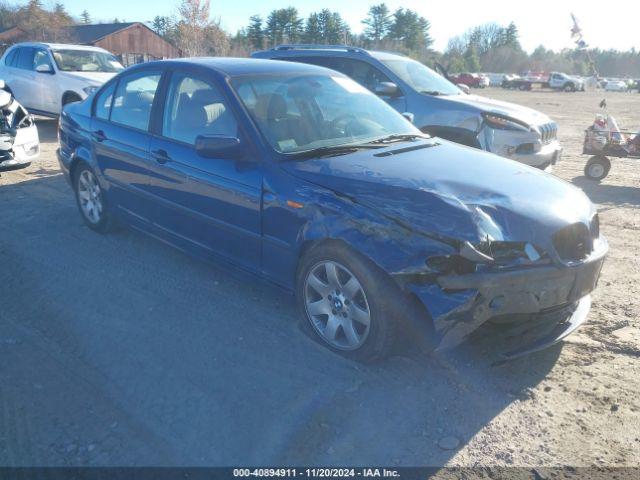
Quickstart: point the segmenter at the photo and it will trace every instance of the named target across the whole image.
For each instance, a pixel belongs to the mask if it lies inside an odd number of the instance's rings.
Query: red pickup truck
[[[489,85],[488,79],[482,75],[477,74],[473,73],[461,73],[457,75],[450,75],[450,79],[453,83],[466,85],[472,88],[484,88]]]

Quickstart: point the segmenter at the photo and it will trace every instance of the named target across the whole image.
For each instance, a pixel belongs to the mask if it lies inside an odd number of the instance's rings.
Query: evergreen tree
[[[413,51],[419,51],[427,49],[434,43],[429,33],[430,23],[425,18],[418,15],[417,13],[410,9],[398,8],[393,15],[393,21],[389,30],[389,38],[400,42],[407,49]]]
[[[317,44],[323,42],[322,36],[322,32],[320,26],[320,22],[318,13],[311,13],[307,19],[305,28],[304,41],[307,43]]]
[[[265,45],[265,33],[263,29],[263,22],[262,18],[258,15],[254,15],[250,17],[250,24],[247,28],[246,33],[247,38],[250,45],[253,49],[263,49]]]
[[[172,23],[170,18],[166,16],[156,16],[152,22],[152,28],[159,36],[166,37],[169,33],[172,27]],[[114,23],[118,23],[118,19],[114,19]]]
[[[290,43],[299,41],[301,37],[303,29],[303,21],[299,18],[297,9],[293,7],[283,8],[284,9],[273,10],[269,15],[266,23],[265,32],[271,45],[276,45],[282,43]]]
[[[477,72],[481,70],[480,60],[478,56],[476,48],[471,44],[467,49],[464,55],[465,69],[470,72]]]
[[[517,27],[513,21],[508,26],[504,31],[504,45],[520,49],[521,47],[519,41],[519,33]]]
[[[91,20],[89,12],[85,9],[80,15],[81,23],[86,24],[90,24],[91,22]]]
[[[365,38],[378,44],[388,33],[392,24],[392,19],[388,7],[383,3],[380,4],[371,6],[368,11],[368,15],[362,22],[366,27],[364,31]]]

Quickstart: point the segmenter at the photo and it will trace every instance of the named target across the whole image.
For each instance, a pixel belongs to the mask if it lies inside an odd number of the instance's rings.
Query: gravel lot
[[[299,329],[290,296],[222,266],[206,266],[168,247],[130,231],[102,237],[83,226],[70,190],[57,167],[55,121],[38,122],[44,150],[37,163],[24,171],[4,173],[0,179],[0,417],[0,465],[116,465],[359,464],[406,465],[639,466],[640,447],[640,161],[616,160],[609,176],[600,185],[587,181],[581,174],[587,158],[581,155],[582,130],[590,124],[604,93],[511,92],[490,89],[481,93],[541,109],[558,121],[565,155],[555,174],[581,187],[599,207],[602,229],[612,245],[587,324],[559,346],[509,363],[495,364],[496,340],[480,335],[451,353],[430,357],[404,351],[380,365],[361,366],[339,358],[311,340]],[[610,110],[624,128],[640,129],[640,94],[606,93]]]

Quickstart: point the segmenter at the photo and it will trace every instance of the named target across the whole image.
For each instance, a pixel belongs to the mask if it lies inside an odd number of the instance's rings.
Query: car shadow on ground
[[[58,119],[49,118],[45,117],[37,117],[36,120],[38,131],[39,138],[42,143],[57,143],[57,133]]]
[[[291,295],[221,264],[208,265],[138,233],[126,230],[112,235],[98,235],[83,225],[64,179],[58,175],[0,187],[0,201],[4,208],[0,240],[0,283],[20,285],[22,294],[0,292],[3,315],[1,335],[11,339],[11,367],[1,396],[5,404],[24,404],[19,417],[39,429],[20,439],[4,438],[15,446],[11,459],[0,454],[0,464],[90,465],[442,465],[514,402],[525,401],[557,362],[562,345],[508,363],[496,364],[501,347],[493,337],[480,336],[449,352],[425,355],[408,345],[386,361],[371,365],[356,364],[332,353],[301,331]],[[93,449],[80,450],[81,445],[93,445]]]
[[[601,182],[594,181],[585,176],[576,176],[571,181],[572,183],[583,190],[592,202],[599,204],[604,204],[627,205],[633,207],[640,207],[640,187],[633,187],[608,184],[606,179]]]

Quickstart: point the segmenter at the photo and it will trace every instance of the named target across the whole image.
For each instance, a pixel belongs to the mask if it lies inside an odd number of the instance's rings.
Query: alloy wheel
[[[355,350],[363,345],[370,331],[371,319],[371,311],[363,287],[355,275],[344,266],[334,261],[321,261],[308,271],[304,286],[304,298],[306,313],[313,327],[322,338],[334,348],[342,350]]]
[[[85,169],[80,174],[78,179],[77,192],[79,202],[82,213],[89,222],[93,224],[98,224],[102,218],[103,207],[101,189],[94,174],[90,171]]]

